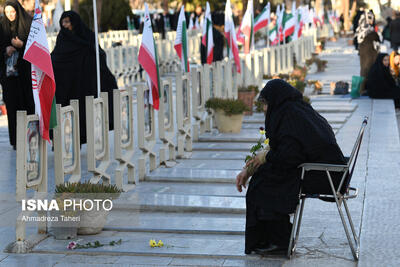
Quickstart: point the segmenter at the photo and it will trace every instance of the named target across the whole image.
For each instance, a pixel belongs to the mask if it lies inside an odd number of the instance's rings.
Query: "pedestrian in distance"
[[[398,51],[392,51],[390,55],[390,71],[395,81],[397,86],[400,86],[400,55]]]
[[[96,55],[95,52],[95,35],[83,22],[78,14],[73,11],[67,11],[62,14],[59,24],[61,29],[58,34],[55,47],[51,54],[56,84],[56,103],[64,106],[69,105],[71,99],[79,99],[80,136],[81,144],[86,143],[86,113],[85,100],[86,96],[92,96],[97,97]],[[100,59],[100,64],[101,92],[108,92],[109,114],[109,126],[111,131],[113,128],[113,89],[118,89],[115,78],[108,68],[106,62],[106,53],[99,47]]]
[[[0,80],[3,90],[3,99],[6,105],[7,112],[9,136],[10,143],[16,150],[16,112],[19,110],[25,110],[29,114],[34,114],[35,108],[32,89],[31,70],[31,64],[23,58],[26,43],[30,30],[32,19],[17,0],[7,0],[4,5],[4,16],[0,18],[0,34],[2,34],[0,41],[0,69]]]
[[[246,194],[245,254],[255,253],[259,254],[286,253],[288,248],[292,225],[288,214],[294,213],[299,200],[301,171],[298,167],[301,163],[312,162],[339,164],[345,164],[345,159],[337,143],[332,129],[328,122],[312,108],[310,104],[304,102],[302,94],[288,83],[280,79],[275,79],[268,82],[260,94],[259,101],[264,102],[265,120],[265,135],[269,140],[270,150],[260,152],[246,164],[245,168],[236,176],[236,187],[239,192],[246,188],[248,179],[251,177]],[[331,189],[328,180],[318,172],[310,172],[305,178],[303,185],[303,193],[329,193]],[[340,183],[341,173],[332,177],[336,187]]]
[[[400,11],[397,11],[395,14],[395,19],[391,22],[390,26],[390,30],[391,46],[393,49],[393,50],[397,51],[400,47]]]

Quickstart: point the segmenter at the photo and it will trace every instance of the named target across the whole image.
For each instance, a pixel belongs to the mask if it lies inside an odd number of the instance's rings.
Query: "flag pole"
[[[100,87],[101,89],[100,80],[100,70],[99,53],[98,34],[97,14],[97,11],[96,0],[93,0],[93,6],[94,20],[95,38],[96,64],[97,82],[97,94],[99,98],[100,96]]]

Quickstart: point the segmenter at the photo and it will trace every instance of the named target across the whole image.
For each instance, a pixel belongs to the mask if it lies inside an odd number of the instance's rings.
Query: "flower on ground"
[[[154,248],[155,247],[158,245],[156,244],[155,240],[150,240],[149,243],[150,247]]]
[[[157,244],[158,247],[163,247],[164,245],[164,244],[160,239]]]
[[[269,139],[268,137],[265,141],[264,139],[264,143],[265,145],[269,145]]]
[[[77,244],[76,242],[72,241],[68,244],[67,248],[71,250],[76,248]]]
[[[261,135],[265,135],[266,131],[265,133],[265,130],[260,130],[260,133]]]

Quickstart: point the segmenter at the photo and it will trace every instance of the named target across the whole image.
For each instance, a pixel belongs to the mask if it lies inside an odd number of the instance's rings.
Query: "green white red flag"
[[[141,65],[146,72],[147,80],[150,90],[150,97],[149,101],[152,106],[157,110],[159,109],[159,100],[161,96],[160,91],[160,81],[158,64],[157,49],[154,40],[150,17],[147,3],[145,3],[144,25],[143,29],[141,45],[139,51],[138,60]]]
[[[284,36],[285,38],[293,35],[293,34],[295,30],[297,16],[296,15],[297,11],[296,10],[296,3],[294,0],[292,3],[292,9],[290,14],[289,14],[285,12],[284,23]]]
[[[242,22],[237,33],[237,38],[238,42],[244,44],[244,53],[247,54],[254,48],[254,21],[253,4],[253,0],[249,0],[248,2],[246,11],[244,16],[243,17]]]
[[[213,40],[213,28],[211,16],[209,3],[207,1],[206,6],[205,21],[203,22],[202,43],[206,48],[207,54],[207,64],[212,64],[213,58],[214,41]]]
[[[176,38],[175,40],[174,47],[178,55],[178,56],[181,60],[182,71],[185,72],[190,72],[189,62],[188,57],[189,59],[189,54],[187,40],[186,21],[184,9],[184,6],[182,6],[181,9],[179,16],[176,33]]]
[[[255,18],[254,27],[254,31],[255,33],[259,30],[265,27],[267,27],[270,21],[270,3],[268,2],[259,15]]]
[[[239,52],[236,37],[235,28],[232,16],[232,11],[231,7],[230,0],[227,0],[225,8],[225,21],[224,30],[225,36],[227,40],[229,51],[229,58],[233,58],[235,62],[237,72],[240,73],[240,63]]]
[[[27,40],[23,58],[27,61],[31,63],[32,86],[35,105],[35,113],[39,115],[39,127],[42,138],[50,142],[49,133],[49,129],[54,128],[57,124],[56,118],[55,97],[55,92],[56,88],[53,69],[50,55],[48,45],[45,28],[42,17],[42,13],[39,4],[39,0],[35,0],[35,7],[34,14],[29,35]]]

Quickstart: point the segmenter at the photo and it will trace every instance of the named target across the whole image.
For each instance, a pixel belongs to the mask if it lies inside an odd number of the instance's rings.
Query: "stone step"
[[[68,241],[62,240],[57,240],[52,237],[47,238],[37,245],[33,250],[34,253],[51,253],[74,254],[97,255],[110,255],[133,256],[137,255],[148,256],[176,256],[181,255],[186,257],[205,256],[236,258],[257,259],[261,257],[257,256],[246,256],[244,253],[244,237],[240,235],[208,234],[191,234],[131,232],[103,231],[99,234],[95,235],[79,236],[81,244],[97,241],[105,243],[122,239],[121,245],[99,247],[95,249],[78,249],[70,250],[66,249]],[[157,247],[153,248],[149,246],[149,239],[162,240],[165,246],[161,247]]]
[[[218,160],[233,159],[237,159],[242,160],[250,153],[247,151],[237,151],[233,153],[229,151],[194,151],[191,158],[193,160],[204,160],[209,159]]]
[[[262,137],[258,130],[241,129],[240,133],[206,133],[199,136],[199,142],[256,142]]]
[[[219,183],[234,183],[236,177],[240,170],[229,170],[207,169],[189,169],[167,168],[159,168],[146,175],[145,181],[158,181],[181,182],[186,182]],[[243,167],[243,164],[240,165]]]
[[[240,214],[245,213],[245,201],[244,192],[242,196],[217,196],[195,195],[167,194],[152,194],[148,193],[146,194],[136,193],[123,196],[113,201],[113,210],[134,211],[138,212],[141,211],[151,211],[174,212],[191,212],[214,213],[219,213]]]
[[[346,122],[347,118],[351,116],[351,113],[325,113],[321,112],[320,115],[321,115],[327,119],[329,123],[342,123]],[[262,125],[264,125],[265,121],[264,115],[260,115],[256,114],[258,115],[248,116],[244,116],[243,123],[248,124],[252,123]]]
[[[258,124],[254,123],[243,123],[242,125],[242,129],[252,129],[256,131],[258,130],[260,126]],[[338,123],[330,123],[331,127],[334,129],[340,129],[343,125],[344,124]],[[262,124],[261,127],[264,127]]]
[[[218,170],[240,170],[243,168],[244,164],[244,158],[240,159],[230,160],[218,160],[218,163],[214,160],[210,159],[206,160],[191,160],[193,159],[180,160],[178,164],[174,167],[180,170],[185,169],[193,169],[193,170],[197,169]]]
[[[131,232],[175,233],[200,234],[244,234],[245,222],[245,214],[218,214],[214,213],[210,214],[198,213],[154,212],[144,212],[113,210],[108,214],[105,230],[109,230]]]
[[[243,193],[239,193],[236,189],[235,185],[231,183],[204,183],[200,181],[199,183],[174,182],[168,181],[163,182],[153,181],[143,181],[137,184],[136,189],[128,193],[155,194],[170,194],[193,195],[199,195],[222,196],[243,196]],[[125,193],[122,194],[125,195]]]
[[[245,143],[243,142],[239,143],[239,142],[235,143],[231,143],[221,142],[217,143],[209,142],[196,142],[198,143],[193,143],[193,149],[195,152],[198,151],[219,151],[217,152],[224,151],[240,151],[249,152],[251,147],[254,145],[254,142]]]

